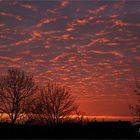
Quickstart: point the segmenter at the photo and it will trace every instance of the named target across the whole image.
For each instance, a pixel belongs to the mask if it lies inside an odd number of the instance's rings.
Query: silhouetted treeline
[[[60,123],[52,127],[48,125],[40,126],[42,125],[31,125],[23,124],[25,125],[19,124],[0,123],[0,138],[140,138],[138,134],[138,131],[132,126],[130,122],[121,121],[119,122],[91,122],[85,123],[71,122]]]
[[[8,70],[7,75],[4,76],[0,78],[0,113],[3,114],[7,115],[6,117],[8,118],[10,123],[14,124],[21,121],[25,120],[29,122],[30,121],[37,120],[41,122],[39,123],[46,123],[49,125],[55,125],[60,122],[65,120],[67,118],[73,113],[73,114],[77,112],[78,107],[75,103],[75,101],[71,94],[70,94],[69,90],[62,86],[51,82],[47,82],[45,86],[41,86],[36,84],[34,78],[29,74],[22,70],[17,68],[13,68]]]

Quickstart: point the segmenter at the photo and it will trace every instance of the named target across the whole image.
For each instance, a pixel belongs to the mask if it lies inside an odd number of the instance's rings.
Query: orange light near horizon
[[[136,116],[113,116],[109,115],[107,116],[108,115],[95,116],[91,116],[83,115],[85,116],[79,115],[80,116],[76,115],[70,115],[70,117],[74,119],[74,118],[79,117],[83,117],[83,119],[90,121],[134,121],[134,118],[137,119],[139,118]]]

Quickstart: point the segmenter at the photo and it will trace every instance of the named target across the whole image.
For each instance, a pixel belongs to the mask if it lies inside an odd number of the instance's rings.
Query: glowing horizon
[[[105,115],[99,116],[90,116],[84,115],[80,114],[82,115],[77,116],[79,115],[69,115],[70,118],[74,119],[80,117],[78,118],[82,117],[84,119],[82,120],[89,121],[131,121],[132,122],[137,120],[139,118],[136,116],[114,116],[110,115],[110,116]],[[5,119],[3,120],[7,119],[5,120],[9,119],[8,115],[4,113],[2,115],[0,112],[1,120]],[[26,114],[24,116],[22,115],[20,116],[24,119],[22,121],[26,120]],[[21,121],[21,118],[18,119]]]

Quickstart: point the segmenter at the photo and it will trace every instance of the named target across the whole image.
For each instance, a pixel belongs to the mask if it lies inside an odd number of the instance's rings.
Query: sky
[[[61,0],[45,0],[41,1],[37,0],[0,0],[0,71],[1,75],[5,74],[7,69],[14,67],[19,67],[32,74],[36,80],[37,83],[45,85],[46,81],[50,80],[62,85],[70,89],[71,93],[75,98],[80,110],[86,115],[93,116],[127,116],[132,115],[128,107],[129,104],[135,104],[137,99],[133,91],[135,80],[135,76],[138,80],[140,77],[140,9],[140,1],[120,0],[122,1],[108,0]]]

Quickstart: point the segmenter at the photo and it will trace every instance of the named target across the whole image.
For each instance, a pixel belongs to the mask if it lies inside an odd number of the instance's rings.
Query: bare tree
[[[135,78],[136,83],[135,81],[135,87],[134,91],[137,97],[137,99],[138,103],[135,105],[131,105],[129,106],[132,111],[137,115],[139,122],[140,120],[140,85],[139,81]]]
[[[44,119],[46,122],[46,115],[44,114],[44,110],[42,109],[44,109],[41,98],[40,94],[37,92],[36,96],[33,97],[30,101],[25,104],[25,110],[24,110],[26,114],[26,122],[24,123],[29,124],[36,124],[36,123],[41,125],[42,124],[43,126],[44,122]]]
[[[13,68],[8,70],[8,74],[1,79],[0,84],[0,110],[2,113],[6,113],[9,117],[9,118],[13,124],[17,122],[17,121],[24,113],[25,107],[25,103],[29,100],[36,90],[37,87],[36,86],[32,76],[26,74],[24,71],[17,68]]]
[[[74,99],[66,88],[58,86],[57,84],[53,84],[50,82],[48,82],[46,86],[46,87],[41,90],[41,94],[42,108],[42,112],[46,115],[48,120],[49,120],[52,125],[56,125],[57,124],[61,121],[65,119],[67,116],[68,118],[70,114],[75,112],[77,110],[77,106]]]

